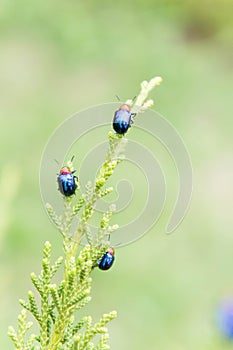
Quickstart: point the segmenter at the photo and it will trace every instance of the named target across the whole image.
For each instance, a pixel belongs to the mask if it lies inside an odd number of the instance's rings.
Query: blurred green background
[[[194,187],[193,198],[188,215],[176,231],[170,236],[164,235],[164,227],[170,213],[169,206],[153,230],[142,239],[131,245],[117,250],[117,261],[109,273],[95,272],[93,294],[94,298],[87,311],[98,317],[105,311],[118,310],[119,317],[109,326],[111,349],[207,350],[226,349],[233,347],[219,335],[215,320],[216,307],[223,296],[233,294],[233,256],[232,213],[233,195],[232,130],[232,104],[233,58],[231,49],[233,32],[232,25],[232,2],[226,0],[200,1],[154,1],[150,0],[88,1],[64,1],[34,2],[27,0],[2,0],[0,6],[0,112],[1,116],[0,221],[1,277],[0,300],[0,349],[13,349],[12,345],[6,334],[8,325],[15,325],[19,311],[18,299],[26,297],[27,291],[32,288],[29,276],[31,271],[39,272],[42,248],[45,241],[50,240],[54,247],[54,258],[61,253],[61,238],[49,221],[41,201],[38,177],[40,161],[44,146],[54,130],[62,121],[80,109],[97,104],[113,101],[116,93],[124,100],[135,95],[142,80],[158,75],[163,76],[163,82],[154,95],[156,100],[155,109],[171,121],[182,136],[190,153],[194,169]],[[173,175],[166,173],[168,185]]]

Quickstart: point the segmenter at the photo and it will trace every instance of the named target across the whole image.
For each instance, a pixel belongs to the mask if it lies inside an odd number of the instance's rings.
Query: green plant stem
[[[108,212],[104,213],[99,225],[99,231],[96,239],[92,238],[87,225],[94,213],[96,201],[112,191],[111,187],[105,187],[106,182],[113,173],[116,167],[124,158],[123,153],[127,140],[124,135],[119,135],[111,131],[108,135],[109,145],[105,160],[98,173],[93,186],[87,186],[86,193],[80,196],[73,206],[74,197],[64,197],[64,216],[57,216],[51,205],[47,204],[47,211],[63,238],[63,246],[65,257],[63,279],[57,287],[51,280],[64,259],[61,257],[51,266],[50,258],[52,245],[48,242],[45,243],[41,274],[38,277],[35,273],[31,273],[31,279],[41,298],[41,307],[37,305],[36,299],[31,291],[28,294],[29,303],[21,299],[20,303],[25,309],[30,311],[38,322],[40,329],[40,336],[31,335],[25,342],[25,335],[32,324],[26,322],[26,310],[22,311],[18,319],[18,333],[13,327],[9,327],[9,335],[14,343],[16,350],[35,350],[34,341],[40,341],[40,350],[51,350],[64,349],[69,350],[108,349],[107,341],[109,337],[105,325],[117,316],[115,311],[103,315],[99,322],[93,325],[91,317],[85,317],[74,325],[74,311],[84,307],[90,300],[91,282],[90,273],[98,264],[99,259],[103,256],[109,244],[107,237],[116,229],[118,225],[109,226],[109,222],[114,211],[114,207],[110,205]],[[135,102],[131,100],[126,102],[136,114],[142,113],[153,104],[153,100],[147,100],[147,96],[152,89],[161,82],[161,78],[152,78],[149,82],[144,81],[141,85],[141,90]],[[74,217],[78,214],[81,216],[77,228],[73,235],[70,233]],[[88,242],[78,254],[82,238],[85,234]],[[101,335],[96,347],[91,341],[96,334]],[[72,161],[67,165],[73,170]],[[80,329],[84,328],[81,334]]]

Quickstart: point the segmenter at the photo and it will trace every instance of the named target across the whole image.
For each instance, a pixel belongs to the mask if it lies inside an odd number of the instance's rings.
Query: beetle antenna
[[[58,161],[59,160],[55,159],[54,160],[58,166],[60,166]]]

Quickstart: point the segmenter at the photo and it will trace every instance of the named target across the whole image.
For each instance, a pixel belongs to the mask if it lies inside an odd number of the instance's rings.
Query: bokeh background
[[[113,101],[117,93],[124,100],[137,94],[140,81],[156,75],[162,76],[164,81],[154,95],[156,103],[154,108],[169,120],[181,134],[190,153],[194,170],[194,185],[193,198],[188,215],[176,231],[168,237],[163,233],[170,211],[169,197],[162,217],[147,235],[133,244],[117,250],[117,261],[109,273],[96,272],[93,289],[93,300],[87,310],[97,318],[105,311],[118,310],[119,317],[109,326],[111,350],[119,349],[202,350],[231,349],[233,345],[220,334],[216,320],[218,304],[226,296],[233,294],[233,258],[232,211],[233,197],[232,128],[232,83],[233,79],[232,62],[232,4],[231,0],[195,1],[123,0],[115,1],[64,1],[34,2],[27,0],[2,0],[0,6],[0,95],[1,115],[0,222],[0,311],[0,349],[14,349],[6,334],[8,325],[15,325],[20,308],[18,299],[25,296],[31,287],[29,272],[40,270],[41,251],[45,240],[50,240],[54,248],[54,258],[61,253],[61,238],[49,221],[41,201],[38,175],[41,156],[46,143],[54,130],[62,121],[79,110],[93,105]],[[166,172],[166,182],[172,184],[173,174]]]

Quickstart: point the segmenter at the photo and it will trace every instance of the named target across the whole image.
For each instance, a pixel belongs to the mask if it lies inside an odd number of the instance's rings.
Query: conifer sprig
[[[113,191],[113,187],[105,187],[106,183],[113,173],[118,164],[124,159],[124,152],[127,140],[124,136],[109,131],[108,136],[109,146],[105,160],[99,171],[93,184],[87,183],[85,193],[74,196],[64,197],[64,215],[57,215],[50,203],[46,205],[47,211],[54,224],[63,237],[64,257],[59,257],[53,265],[51,261],[51,245],[48,241],[44,244],[41,274],[31,273],[31,281],[38,295],[34,295],[33,291],[28,291],[28,301],[20,299],[20,303],[23,308],[18,318],[18,327],[17,332],[13,327],[9,327],[8,333],[14,344],[16,350],[84,350],[88,349],[99,350],[109,349],[108,341],[109,337],[106,325],[117,316],[116,310],[102,316],[99,321],[93,324],[91,316],[85,316],[77,321],[76,311],[84,307],[91,299],[91,273],[98,264],[99,260],[110,246],[109,238],[111,233],[118,228],[118,225],[110,225],[110,221],[115,210],[115,206],[111,205],[101,218],[97,234],[94,236],[90,230],[88,224],[95,210],[95,205],[98,200]],[[147,100],[149,92],[162,81],[158,76],[148,82],[144,81],[141,85],[141,90],[135,102],[131,100],[126,101],[136,113],[142,113],[153,104],[153,100]],[[26,322],[26,310],[30,312],[38,323],[39,335],[33,334],[26,336],[32,326],[32,322]],[[53,277],[62,265],[64,270],[62,280],[58,283],[54,283]],[[80,250],[80,244],[84,235],[88,243]],[[79,217],[76,229],[72,232],[74,220]],[[66,164],[72,171],[75,170],[71,161]],[[99,334],[98,340],[93,339]]]

